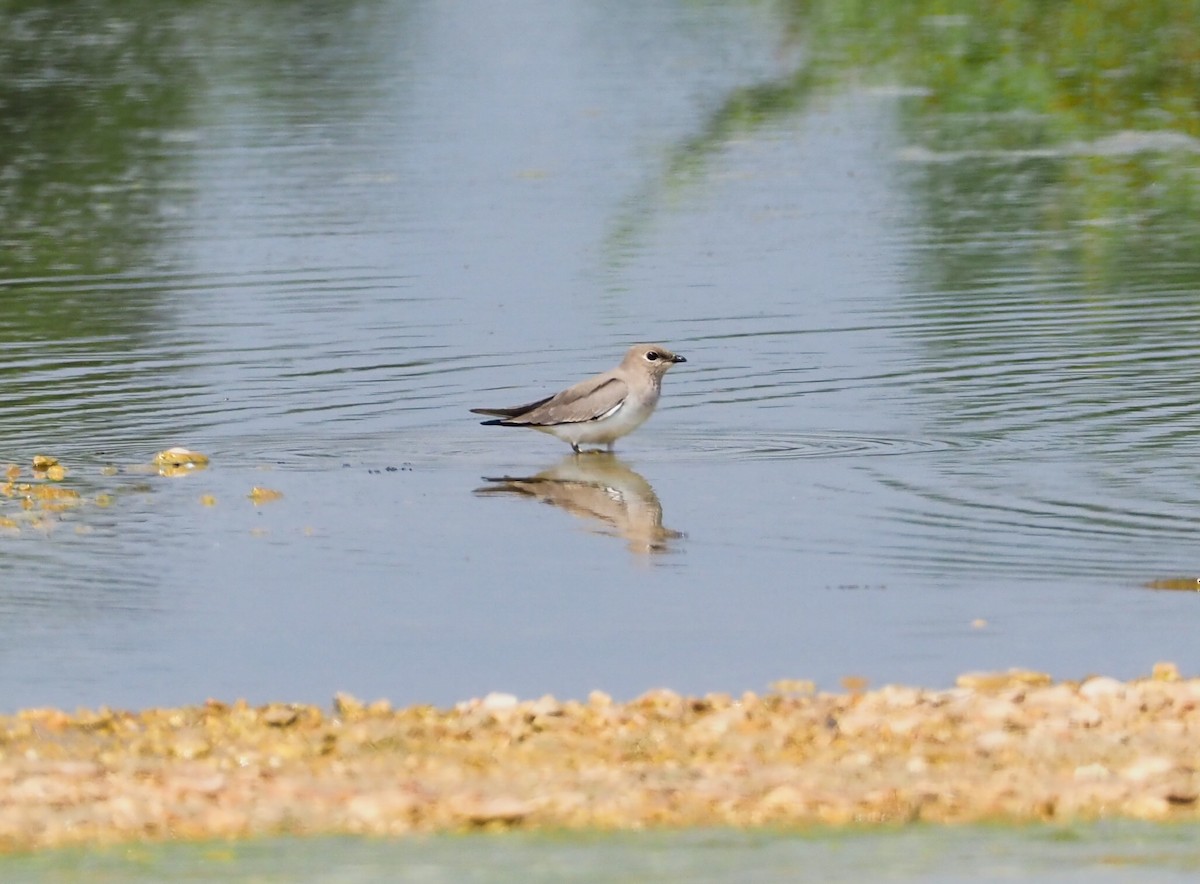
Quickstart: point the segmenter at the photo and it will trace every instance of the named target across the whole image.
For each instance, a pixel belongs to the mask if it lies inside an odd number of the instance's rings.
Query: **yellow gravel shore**
[[[857,824],[1084,819],[1112,816],[1148,819],[1194,819],[1200,815],[1200,679],[1181,679],[1171,664],[1159,664],[1150,678],[1124,682],[1104,677],[1057,683],[1035,672],[963,675],[954,689],[930,690],[893,686],[876,690],[818,694],[802,683],[779,683],[766,695],[687,697],[659,690],[622,705],[597,692],[583,702],[542,699],[524,702],[497,693],[447,710],[362,703],[342,694],[328,711],[304,705],[207,702],[204,706],[139,712],[30,710],[0,718],[0,846],[8,850],[137,839],[235,837],[284,833],[395,834],[485,827],[630,828],[662,826]]]

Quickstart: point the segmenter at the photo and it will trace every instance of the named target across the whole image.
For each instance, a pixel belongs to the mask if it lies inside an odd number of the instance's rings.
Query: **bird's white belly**
[[[656,401],[638,401],[627,399],[617,408],[606,416],[590,421],[541,427],[537,427],[573,445],[590,444],[609,444],[639,427],[652,414]]]

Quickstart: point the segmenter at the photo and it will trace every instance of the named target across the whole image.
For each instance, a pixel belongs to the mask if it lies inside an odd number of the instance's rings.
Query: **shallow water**
[[[216,4],[163,17],[156,4],[102,4],[49,15],[30,5],[0,42],[0,58],[21,74],[5,107],[0,252],[3,458],[25,466],[36,452],[60,457],[86,504],[37,524],[3,501],[19,528],[0,533],[0,707],[191,704],[207,697],[327,701],[335,691],[438,705],[500,689],[524,696],[760,689],[778,677],[946,684],[965,669],[1028,666],[1063,676],[1144,674],[1160,659],[1197,672],[1193,593],[1148,592],[1145,581],[1197,573],[1196,393],[1196,222],[1099,207],[1077,222],[1064,165],[1090,151],[1152,166],[1162,143],[1151,138],[1033,150],[995,148],[990,136],[1028,123],[987,116],[931,132],[900,89],[789,93],[750,123],[727,113],[748,88],[788,80],[800,59],[781,39],[773,7],[753,5],[528,3],[503,15],[486,3],[362,3]],[[656,418],[619,445],[617,461],[565,462],[566,446],[540,434],[480,427],[468,407],[519,403],[610,366],[636,340],[663,340],[690,360],[670,373]],[[180,443],[212,456],[208,471],[171,480],[143,470],[156,451]],[[571,471],[554,496],[484,479],[524,479]],[[283,499],[256,507],[246,497],[254,485],[282,491]]]
[[[232,844],[137,846],[101,850],[57,851],[0,860],[6,882],[122,881],[266,882],[471,881],[694,881],[698,882],[810,880],[832,881],[1023,882],[1124,881],[1176,882],[1193,881],[1199,862],[1193,828],[1132,824],[1087,827],[1010,829],[918,827],[879,832],[815,832],[803,835],[722,831],[584,836],[479,835],[372,841],[352,839],[278,839]]]

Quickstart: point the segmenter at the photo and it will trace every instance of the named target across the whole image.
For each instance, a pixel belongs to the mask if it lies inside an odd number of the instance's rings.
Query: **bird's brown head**
[[[660,344],[637,344],[630,348],[625,357],[624,364],[629,368],[637,367],[654,375],[661,376],[675,364],[688,361],[682,356],[674,353]]]

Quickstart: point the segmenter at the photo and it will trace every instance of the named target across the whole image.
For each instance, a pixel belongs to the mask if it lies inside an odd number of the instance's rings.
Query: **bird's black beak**
[[[672,355],[672,363],[686,363],[687,359],[681,355]]]

